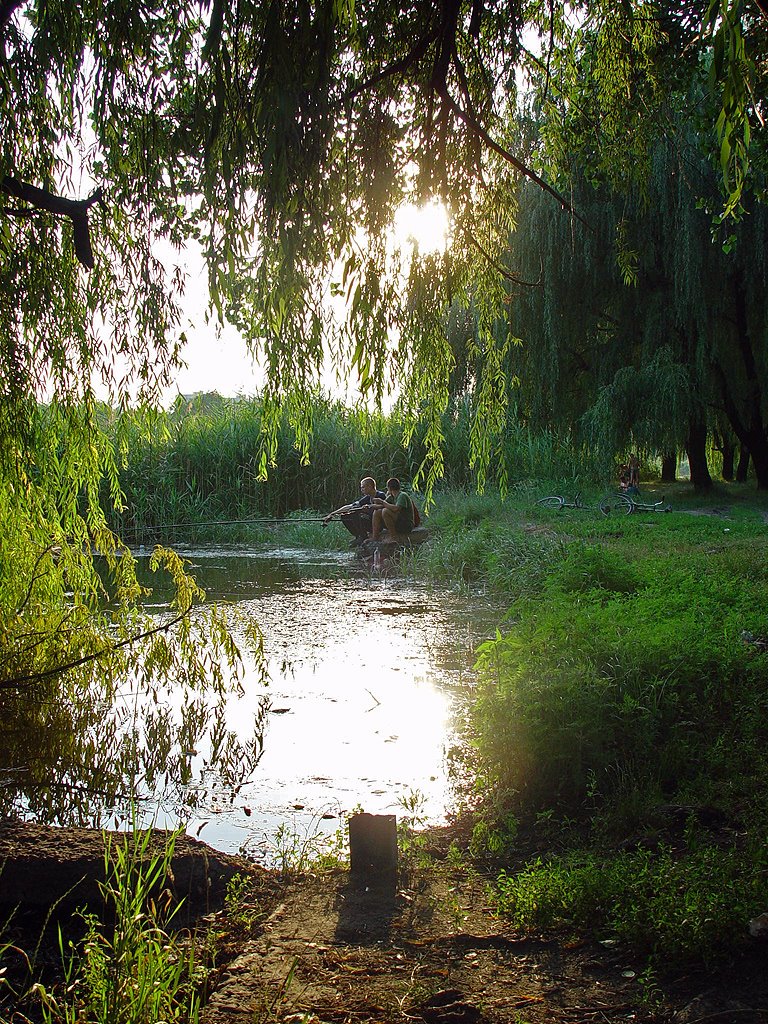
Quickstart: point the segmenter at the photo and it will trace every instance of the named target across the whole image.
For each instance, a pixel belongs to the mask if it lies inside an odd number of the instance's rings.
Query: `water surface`
[[[421,816],[432,823],[442,820],[452,803],[447,753],[456,743],[458,698],[470,684],[474,648],[495,626],[501,610],[480,595],[427,584],[412,574],[376,573],[346,552],[330,554],[298,549],[180,549],[210,601],[229,602],[261,625],[270,683],[264,688],[254,666],[247,668],[244,697],[229,702],[227,724],[245,738],[261,703],[268,700],[263,755],[251,781],[234,794],[214,791],[187,822],[187,830],[220,849],[264,854],[280,827],[298,837],[339,827],[343,813],[358,807],[373,813],[403,813],[403,803],[418,802]]]

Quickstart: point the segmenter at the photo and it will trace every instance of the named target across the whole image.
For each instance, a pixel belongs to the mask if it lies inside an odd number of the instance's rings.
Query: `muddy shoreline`
[[[283,878],[240,857],[224,854],[191,837],[179,836],[167,884],[187,908],[186,924],[212,931],[217,936],[217,967],[210,975],[205,1024],[246,1024],[270,1008],[272,1021],[367,1022],[414,1020],[431,1024],[535,1024],[645,1021],[681,1024],[768,1024],[768,942],[757,942],[715,971],[689,965],[670,965],[666,975],[648,980],[642,959],[619,943],[602,943],[594,937],[556,930],[540,934],[520,934],[494,913],[486,892],[489,879],[476,864],[451,865],[446,855],[450,841],[462,840],[461,828],[428,831],[428,862],[403,860],[398,877],[387,884],[355,879],[343,870]],[[40,939],[41,921],[50,936],[49,963],[55,970],[54,922],[68,920],[76,908],[99,901],[98,883],[104,877],[104,836],[99,830],[59,828],[5,821],[0,822],[0,908],[18,945]],[[237,909],[225,906],[226,887],[235,874],[249,879]],[[170,834],[156,831],[153,850],[159,852]],[[537,852],[520,850],[521,859]]]

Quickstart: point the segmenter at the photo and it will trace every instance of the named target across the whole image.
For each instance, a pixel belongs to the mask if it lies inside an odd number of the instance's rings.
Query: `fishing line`
[[[137,535],[141,533],[157,533],[173,531],[182,529],[212,526],[237,525],[269,525],[274,526],[287,524],[298,525],[309,523],[325,522],[340,518],[340,516],[335,516],[328,519],[320,517],[303,518],[299,519],[287,517],[279,518],[256,518],[225,520],[186,522],[173,524],[137,526],[126,528],[125,533]]]

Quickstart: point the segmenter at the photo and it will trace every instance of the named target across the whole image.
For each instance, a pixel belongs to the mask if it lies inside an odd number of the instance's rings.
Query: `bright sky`
[[[225,397],[255,394],[263,380],[238,332],[229,326],[218,330],[216,324],[205,322],[208,296],[206,273],[201,258],[185,253],[183,257],[187,272],[187,283],[183,304],[182,328],[188,339],[183,355],[188,367],[179,372],[175,386],[166,392],[166,401],[170,404],[179,392],[186,394],[215,391]],[[416,244],[421,252],[433,251],[446,246],[448,234],[448,219],[444,207],[437,202],[418,208],[412,205],[402,207],[395,218],[392,235],[395,245],[406,249]],[[338,387],[329,373],[322,383],[332,393],[338,393]],[[179,261],[180,256],[169,252],[168,267]]]

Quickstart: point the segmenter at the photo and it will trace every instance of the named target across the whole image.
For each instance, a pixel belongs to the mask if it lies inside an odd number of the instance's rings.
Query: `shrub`
[[[763,841],[747,850],[706,845],[680,856],[665,848],[656,853],[642,850],[601,859],[590,855],[533,862],[518,874],[500,873],[492,890],[498,911],[509,916],[518,928],[539,929],[565,924],[588,929],[597,934],[616,936],[659,961],[670,957],[709,961],[747,940],[747,921],[764,907],[768,897],[768,849]]]
[[[766,726],[757,709],[765,708],[768,691],[768,658],[754,658],[740,638],[743,627],[768,615],[765,587],[758,583],[739,583],[708,565],[703,557],[695,566],[676,567],[660,560],[630,574],[632,585],[626,591],[610,557],[575,548],[539,596],[520,599],[510,609],[511,629],[480,646],[477,664],[481,680],[473,719],[481,756],[502,789],[516,791],[519,804],[531,810],[563,803],[574,813],[590,798],[590,807],[634,786],[671,793],[701,787],[716,799],[728,800],[735,779],[740,779],[744,796],[760,792]],[[745,791],[745,773],[752,773]]]

